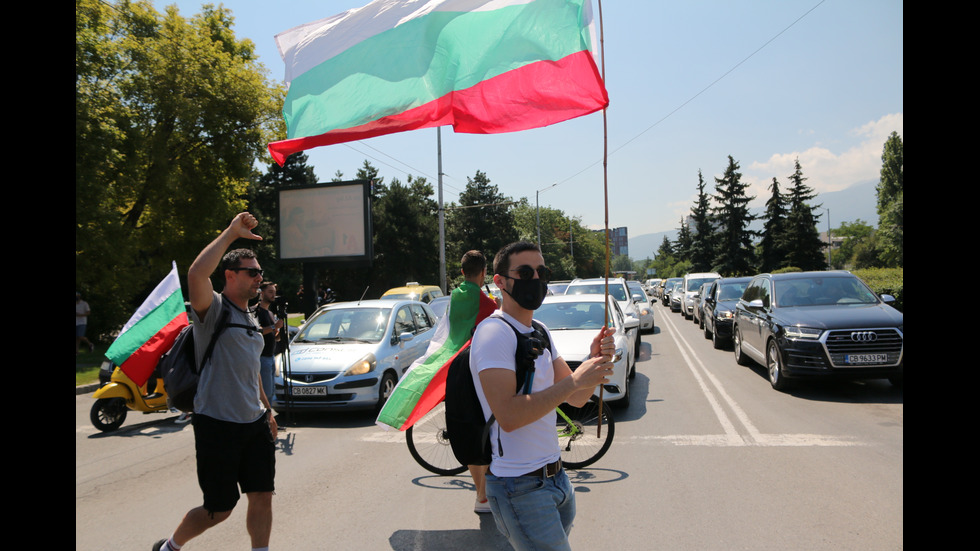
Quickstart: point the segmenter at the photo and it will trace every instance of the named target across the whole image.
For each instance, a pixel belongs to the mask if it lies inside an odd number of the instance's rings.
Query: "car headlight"
[[[819,339],[822,333],[822,330],[813,328],[790,326],[784,329],[787,337],[795,339],[807,339],[814,340]]]
[[[341,376],[360,375],[373,371],[376,366],[376,359],[373,354],[369,354],[352,364]]]
[[[734,318],[733,317],[733,311],[727,310],[723,311],[721,311],[716,314],[716,319],[722,320],[726,320]]]

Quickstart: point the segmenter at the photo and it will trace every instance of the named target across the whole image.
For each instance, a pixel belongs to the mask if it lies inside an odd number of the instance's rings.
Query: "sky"
[[[824,194],[878,181],[883,143],[893,130],[903,137],[903,2],[899,0],[710,0],[698,1],[606,0],[602,6],[605,79],[610,101],[607,111],[608,227],[627,226],[630,237],[676,229],[696,200],[699,169],[711,192],[733,156],[756,199],[751,205],[761,212],[774,176],[785,190],[798,158],[808,185]],[[441,129],[444,203],[455,201],[477,171],[483,171],[503,195],[558,209],[596,230],[605,226],[603,159],[603,114],[597,113],[539,129],[496,135],[455,134],[450,126]],[[320,181],[329,181],[339,169],[350,180],[367,158],[387,181],[421,175],[437,187],[437,129],[425,129],[306,151]],[[251,39],[272,80],[282,81],[285,69],[273,39],[277,33],[366,4],[367,0],[231,0],[222,3],[233,12],[236,36]],[[200,12],[201,1],[154,2],[158,10],[175,3],[184,17]],[[867,211],[874,214],[873,193]]]

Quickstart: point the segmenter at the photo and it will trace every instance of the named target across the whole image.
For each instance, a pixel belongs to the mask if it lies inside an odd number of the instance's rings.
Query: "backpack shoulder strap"
[[[218,338],[224,330],[230,327],[239,328],[261,332],[261,329],[251,324],[230,323],[229,320],[231,316],[231,308],[223,296],[221,303],[222,305],[218,320],[202,360],[199,371],[203,369],[208,360],[212,354]]]

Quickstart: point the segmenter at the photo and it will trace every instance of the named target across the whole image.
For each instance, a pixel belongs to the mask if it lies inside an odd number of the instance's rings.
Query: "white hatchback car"
[[[282,354],[277,356],[276,395],[276,410],[318,411],[340,409],[380,409],[406,369],[425,352],[432,337],[437,319],[428,305],[416,301],[367,300],[356,303],[333,303],[319,308],[302,327],[290,343],[288,362],[282,362]]]
[[[721,274],[710,272],[712,273],[689,273],[684,276],[680,291],[681,311],[685,318],[692,319],[695,306],[695,297],[699,292],[703,283],[708,283],[721,278]]]
[[[589,357],[591,343],[603,325],[605,318],[604,297],[598,294],[548,296],[534,314],[534,318],[547,326],[557,352],[573,370]],[[609,382],[603,386],[603,400],[622,407],[628,407],[630,400],[629,382],[635,375],[636,359],[632,335],[636,334],[637,321],[628,322],[615,300],[611,296],[608,302],[610,327],[615,328],[614,338],[616,347],[613,374]],[[597,387],[595,395],[600,395]]]
[[[621,278],[608,278],[608,292],[617,302],[625,317],[628,324],[636,329],[630,329],[634,334],[634,354],[637,358],[640,352],[641,338],[639,333],[640,317],[639,309],[633,301],[625,280]],[[574,279],[566,289],[565,295],[573,295],[594,294],[603,295],[605,291],[605,278]],[[631,318],[635,323],[630,322]]]

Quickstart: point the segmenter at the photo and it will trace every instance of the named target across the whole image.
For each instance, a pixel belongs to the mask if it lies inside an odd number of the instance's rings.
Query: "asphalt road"
[[[656,309],[657,333],[645,335],[630,409],[616,411],[616,440],[607,455],[591,468],[571,473],[579,513],[570,539],[574,549],[759,550],[891,550],[903,548],[903,392],[882,381],[810,384],[782,394],[771,389],[761,367],[747,368],[736,365],[730,350],[714,350],[695,325],[659,305]],[[474,494],[468,476],[437,477],[415,465],[405,446],[403,434],[379,429],[370,413],[297,416],[280,435],[272,547],[279,549],[389,549],[400,550],[463,549],[473,551],[509,548],[494,527],[492,517],[472,513]],[[201,501],[195,477],[192,427],[174,424],[175,414],[131,414],[121,430],[110,434],[99,434],[87,420],[92,394],[76,395],[76,549],[148,549],[155,540],[169,535],[185,511]],[[227,521],[192,542],[186,549],[247,549],[244,500]]]

